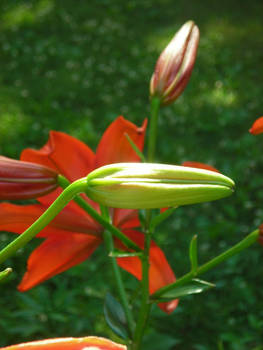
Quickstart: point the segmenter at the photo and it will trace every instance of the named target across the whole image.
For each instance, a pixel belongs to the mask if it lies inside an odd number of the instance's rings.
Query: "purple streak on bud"
[[[44,195],[54,190],[58,186],[57,179],[57,173],[53,170],[47,167],[38,164],[16,160],[1,156],[0,157],[0,200],[14,200],[36,198]]]
[[[175,35],[171,41],[161,54],[156,64],[155,70],[150,83],[150,97],[157,96],[161,99],[161,105],[168,105],[178,98],[185,88],[191,75],[192,70],[195,62],[199,40],[199,30],[193,21],[187,21]]]

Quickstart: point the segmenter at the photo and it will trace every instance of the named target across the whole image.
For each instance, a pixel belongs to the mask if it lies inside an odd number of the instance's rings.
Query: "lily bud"
[[[199,40],[199,30],[193,21],[187,21],[175,35],[171,41],[158,58],[154,73],[152,76],[150,84],[150,97],[157,96],[160,98],[162,105],[167,105],[176,100],[186,87],[192,71],[195,62]]]
[[[93,200],[105,206],[117,208],[140,209],[150,209],[191,204],[209,201],[219,199],[228,196],[233,193],[234,182],[229,178],[219,173],[207,170],[187,167],[160,164],[142,163],[121,163],[109,165],[96,169],[87,176],[88,187],[86,193]]]
[[[57,179],[57,173],[53,170],[47,167],[38,164],[16,160],[11,159],[6,157],[0,156],[0,200],[12,200],[36,198],[46,194],[54,190],[58,186]]]

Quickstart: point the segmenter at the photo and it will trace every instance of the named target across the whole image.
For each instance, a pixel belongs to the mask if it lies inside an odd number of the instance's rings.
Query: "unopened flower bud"
[[[47,167],[38,164],[16,160],[11,159],[6,157],[0,156],[0,200],[12,200],[36,198],[46,194],[54,190],[58,186],[57,179],[57,173],[53,170]]]
[[[204,202],[219,199],[228,196],[233,192],[234,182],[229,178],[219,173],[201,169],[179,166],[145,163],[120,163],[109,165],[96,169],[87,176],[88,188],[86,192],[91,199],[105,206],[118,208],[141,209],[146,209],[176,206]]]
[[[193,21],[187,21],[175,35],[171,41],[161,54],[156,64],[155,70],[152,76],[150,84],[150,97],[157,96],[160,98],[162,105],[168,105],[178,98],[185,88],[189,79],[195,62],[199,40],[199,30]]]

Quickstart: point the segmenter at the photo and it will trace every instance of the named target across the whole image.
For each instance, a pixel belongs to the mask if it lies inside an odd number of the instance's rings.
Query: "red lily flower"
[[[116,343],[104,338],[99,337],[95,337],[89,336],[91,337],[75,338],[63,338],[49,339],[36,341],[13,345],[6,347],[0,349],[5,350],[65,350],[63,349],[72,350],[86,350],[90,349],[90,350],[94,349],[101,350],[127,350],[126,346]]]
[[[104,134],[98,146],[96,154],[86,145],[80,141],[64,133],[51,131],[49,140],[45,146],[39,150],[27,149],[22,152],[20,159],[47,166],[72,181],[83,177],[96,168],[110,163],[125,162],[138,162],[139,158],[127,140],[126,133],[141,151],[143,147],[146,126],[146,120],[140,129],[120,116],[110,125]],[[27,270],[18,288],[21,291],[25,291],[50,278],[86,260],[101,243],[103,228],[72,200],[61,213],[45,228],[36,237],[46,238],[43,243],[33,251],[28,260]],[[57,189],[51,193],[38,199],[38,204],[22,206],[6,203],[0,204],[0,230],[21,233],[41,215],[60,193],[62,189]],[[175,281],[175,277],[161,249],[152,242],[150,257],[150,289],[151,293],[165,285]],[[143,246],[143,234],[133,229],[140,225],[136,210],[120,209],[111,209],[113,224],[138,245]],[[139,258],[135,257],[117,259],[119,265],[139,279],[141,278],[141,266]],[[159,305],[164,311],[170,313],[177,305],[177,300]],[[97,211],[99,206],[84,195],[83,196]],[[116,240],[115,244],[120,247],[121,243]]]
[[[249,130],[250,133],[254,135],[257,135],[263,132],[263,116],[257,119],[256,120],[253,124],[251,128]]]

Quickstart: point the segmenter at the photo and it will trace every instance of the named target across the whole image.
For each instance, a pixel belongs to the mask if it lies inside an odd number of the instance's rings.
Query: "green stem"
[[[151,222],[151,210],[147,210],[146,215],[145,236],[144,249],[143,254],[141,258],[142,270],[142,282],[141,280],[142,291],[141,306],[135,331],[134,336],[132,347],[133,350],[137,350],[140,348],[143,336],[148,322],[151,306],[150,300],[149,285],[149,269],[150,265],[149,260],[150,249],[151,239],[151,233],[149,229]],[[148,153],[147,162],[153,162],[155,157],[155,152],[157,136],[158,124],[158,120],[160,104],[160,99],[155,97],[151,100],[151,114],[149,130],[148,145]]]
[[[110,257],[111,262],[116,284],[121,302],[122,303],[129,329],[131,335],[133,334],[134,322],[133,318],[128,301],[125,289],[123,283],[119,267],[117,264],[116,260],[114,257]],[[104,234],[104,241],[107,248],[108,253],[110,254],[114,249],[114,245],[111,233],[105,229]]]
[[[151,114],[149,130],[148,147],[148,162],[153,162],[155,157],[155,152],[157,136],[158,124],[158,118],[160,106],[160,99],[156,97],[153,97],[151,103]]]
[[[151,233],[147,230],[145,233],[145,239],[143,256],[141,257],[142,269],[142,283],[141,281],[142,289],[142,295],[141,306],[137,324],[134,335],[133,344],[133,350],[137,350],[140,348],[142,340],[145,330],[149,317],[151,306],[149,295],[149,269],[150,265],[149,262],[149,258],[151,239]]]
[[[8,245],[0,252],[0,263],[1,263],[11,256],[19,249],[24,246],[33,238],[54,219],[54,218],[68,203],[71,200],[79,193],[85,190],[87,185],[86,178],[82,178],[69,185],[52,204],[31,226],[14,240]]]
[[[238,243],[226,251],[197,268],[197,271],[192,271],[186,274],[180,278],[174,283],[168,285],[160,289],[152,295],[152,299],[157,299],[167,292],[174,289],[175,287],[179,286],[204,273],[213,268],[227,259],[247,248],[258,240],[259,235],[259,231],[258,229],[250,233],[247,237],[246,237]]]
[[[136,251],[141,251],[141,249],[131,240],[119,230],[109,222],[102,217],[93,207],[88,204],[86,200],[84,200],[81,196],[77,195],[76,197],[75,195],[74,201],[83,209],[94,219],[99,223],[106,229],[110,231],[116,238],[120,239],[125,246]],[[70,182],[64,177],[60,175],[59,175],[58,179],[59,185],[63,188],[67,188],[68,185],[69,187]]]

